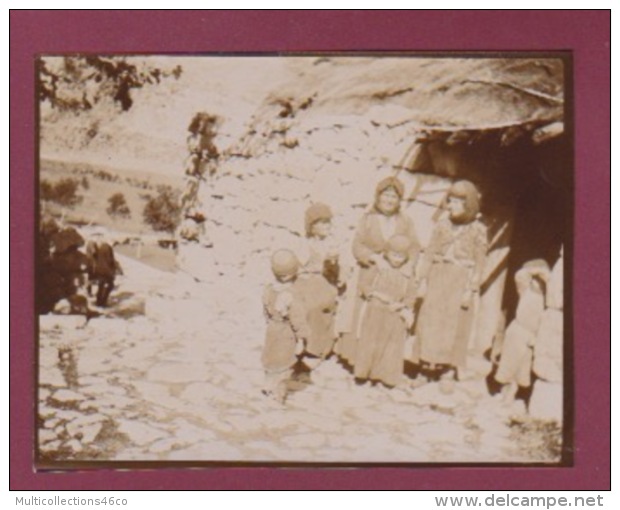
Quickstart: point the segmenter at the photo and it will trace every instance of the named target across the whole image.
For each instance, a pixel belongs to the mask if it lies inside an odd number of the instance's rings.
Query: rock
[[[132,398],[126,397],[119,395],[113,395],[109,396],[101,396],[95,401],[97,406],[99,406],[101,411],[103,408],[120,409],[126,409],[136,405],[136,400]]]
[[[38,437],[39,445],[42,445],[56,439],[57,435],[52,430],[44,429],[39,429],[38,433]]]
[[[68,404],[80,402],[86,398],[85,396],[72,390],[64,389],[59,389],[52,394],[51,399],[61,404]]]
[[[58,418],[48,418],[50,419],[46,419],[43,426],[47,429],[53,429],[60,423],[60,419]]]
[[[179,438],[166,438],[154,442],[148,449],[149,452],[159,454],[159,453],[170,452],[176,449],[183,447],[186,443]]]
[[[50,452],[55,451],[59,449],[61,445],[61,441],[59,440],[55,440],[46,443],[39,446],[40,450],[44,452]]]
[[[83,447],[79,440],[75,439],[73,439],[65,443],[65,446],[71,449],[73,452],[78,453],[82,451]]]
[[[118,431],[128,436],[129,440],[134,444],[141,446],[154,442],[156,440],[161,439],[166,437],[166,432],[148,425],[135,421],[130,421],[122,418],[118,420]]]
[[[41,367],[39,373],[39,384],[42,385],[58,388],[66,386],[66,382],[60,370],[55,366],[50,367]]]
[[[80,388],[80,391],[87,395],[91,395],[95,396],[100,395],[119,395],[123,396],[127,394],[127,391],[123,387],[119,386],[109,383],[104,382],[93,385],[87,385]]]
[[[39,402],[43,402],[51,395],[51,391],[47,388],[41,388],[41,386],[38,390],[38,398]]]
[[[98,409],[97,405],[96,404],[93,400],[83,400],[78,406],[79,410],[81,411],[88,412],[97,411]]]
[[[183,418],[177,418],[171,422],[169,429],[172,433],[174,437],[187,443],[191,443],[203,440],[206,441],[214,440],[217,436],[211,430],[193,425]]]
[[[39,417],[45,419],[50,418],[55,416],[57,411],[53,408],[43,404],[39,406],[38,413]]]
[[[68,409],[58,409],[57,412],[56,416],[60,419],[66,421],[70,421],[83,415],[82,413],[74,410]]]
[[[93,442],[101,430],[103,421],[105,421],[106,417],[100,414],[95,414],[93,415],[86,415],[75,419],[66,425],[66,429],[70,436],[80,439],[83,444],[88,444]]]

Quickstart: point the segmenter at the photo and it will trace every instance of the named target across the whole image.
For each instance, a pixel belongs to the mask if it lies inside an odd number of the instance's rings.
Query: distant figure
[[[358,382],[365,381],[380,382],[389,388],[402,384],[404,375],[405,343],[408,330],[412,327],[414,318],[413,308],[416,298],[416,290],[410,262],[411,239],[402,235],[396,235],[388,240],[384,256],[387,265],[381,268],[377,265],[370,269],[371,278],[365,281],[359,290],[362,297],[365,301],[361,321],[360,335],[353,372]]]
[[[281,403],[285,402],[288,390],[287,382],[292,374],[293,367],[297,360],[296,353],[301,350],[301,346],[309,336],[310,332],[307,324],[304,310],[297,295],[297,290],[294,284],[298,273],[299,263],[294,253],[288,250],[279,250],[274,253],[271,259],[271,266],[275,281],[266,287],[263,298],[264,312],[267,324],[265,342],[261,359],[265,374],[263,393]]]
[[[89,280],[97,284],[96,306],[107,307],[110,294],[114,287],[115,277],[118,272],[123,273],[115,259],[113,249],[108,243],[104,242],[103,243],[91,245],[91,251],[95,251],[89,259]]]
[[[503,385],[502,392],[505,403],[509,404],[513,402],[519,387],[526,388],[531,387],[531,378],[533,351],[540,326],[544,308],[544,294],[550,271],[547,263],[541,259],[536,259],[525,263],[521,269],[516,273],[515,278],[519,300],[515,317],[506,330],[498,368],[495,378],[499,383]]]
[[[88,257],[79,250],[84,243],[84,239],[73,227],[61,228],[52,220],[41,224],[39,258],[37,267],[39,280],[37,296],[39,313],[50,313],[59,301],[70,298],[76,295],[83,284],[88,265]]]
[[[187,139],[188,156],[185,162],[184,170],[185,178],[185,188],[180,199],[182,211],[197,206],[200,182],[215,174],[217,167],[217,162],[220,154],[213,141],[216,135],[216,128],[218,117],[205,113],[198,113],[193,118],[188,128],[190,134]]]

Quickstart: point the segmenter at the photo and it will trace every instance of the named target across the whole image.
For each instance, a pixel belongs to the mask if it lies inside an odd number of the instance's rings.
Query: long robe
[[[533,350],[540,325],[544,307],[544,297],[541,289],[535,285],[526,267],[517,272],[515,276],[519,299],[515,317],[507,329],[502,349],[498,370],[495,377],[499,383],[516,383],[520,386],[528,388],[531,384],[531,377]]]
[[[553,267],[547,288],[546,299],[546,307],[542,317],[541,324],[535,346],[534,355],[533,369],[538,377],[547,381],[559,383],[563,378],[563,349],[564,345],[563,330],[563,282],[564,268],[563,257],[561,257]]]
[[[360,312],[363,303],[358,289],[366,287],[372,282],[372,270],[374,266],[371,259],[376,254],[382,254],[386,248],[387,242],[393,235],[402,235],[407,237],[411,240],[410,261],[414,261],[419,251],[420,246],[412,220],[402,212],[398,213],[388,218],[374,209],[362,217],[357,229],[352,250],[359,269],[357,281],[348,291],[347,299],[354,300],[350,307],[351,313],[342,323],[346,323],[345,329],[338,345],[338,353],[340,357],[352,365],[355,361],[360,329]]]
[[[454,224],[448,218],[437,224],[423,258],[419,273],[421,279],[427,279],[427,290],[419,314],[416,330],[416,338],[412,359],[433,364],[449,365],[458,369],[465,366],[466,355],[473,322],[473,306],[464,309],[462,305],[464,295],[467,290],[479,290],[481,277],[487,249],[487,238],[486,229],[482,223],[476,220],[466,224]]]
[[[330,260],[337,264],[338,259],[336,249],[332,239],[322,239],[310,238],[297,250],[299,258],[302,264],[296,286],[298,294],[306,313],[306,320],[309,327],[309,331],[305,351],[310,355],[322,358],[326,357],[332,350],[336,336],[335,331],[335,317],[338,293],[336,287],[329,282],[324,275],[326,261]]]
[[[415,285],[409,266],[398,269],[390,267],[380,270],[374,268],[368,271],[372,279],[370,285],[364,285],[360,290],[366,301],[361,319],[360,337],[358,342],[354,367],[356,378],[380,381],[389,386],[396,386],[402,378],[404,369],[405,343],[408,328],[399,311],[390,308],[391,304],[412,311],[415,298]],[[370,295],[375,291],[388,299],[388,303]]]
[[[291,368],[296,361],[296,345],[298,338],[308,338],[309,332],[305,317],[305,313],[298,296],[299,291],[293,283],[283,284],[275,283],[267,286],[263,296],[263,302],[264,312],[267,323],[264,346],[261,359],[264,369],[268,372],[280,372]],[[278,301],[285,301],[287,306],[277,306]]]

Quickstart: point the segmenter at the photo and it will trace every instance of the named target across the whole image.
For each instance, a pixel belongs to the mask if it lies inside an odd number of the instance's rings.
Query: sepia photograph
[[[254,465],[259,466],[470,465],[571,466],[573,449],[572,282],[574,194],[572,64],[570,52],[231,54],[43,54],[36,61],[37,138],[36,319],[35,465],[40,469]]]

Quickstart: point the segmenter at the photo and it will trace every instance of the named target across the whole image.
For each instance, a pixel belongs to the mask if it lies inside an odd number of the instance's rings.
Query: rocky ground
[[[47,315],[40,318],[39,391],[39,451],[42,464],[60,461],[176,461],[347,462],[531,462],[555,460],[543,444],[524,443],[522,431],[510,420],[510,413],[487,393],[484,379],[461,381],[452,395],[443,394],[435,383],[407,392],[357,386],[335,359],[328,359],[313,375],[313,384],[296,389],[283,407],[261,395],[262,372],[260,362],[263,325],[259,304],[241,281],[224,276],[227,285],[215,288],[184,274],[160,272],[130,259],[122,258],[125,274],[105,315],[88,321],[76,316]]]

